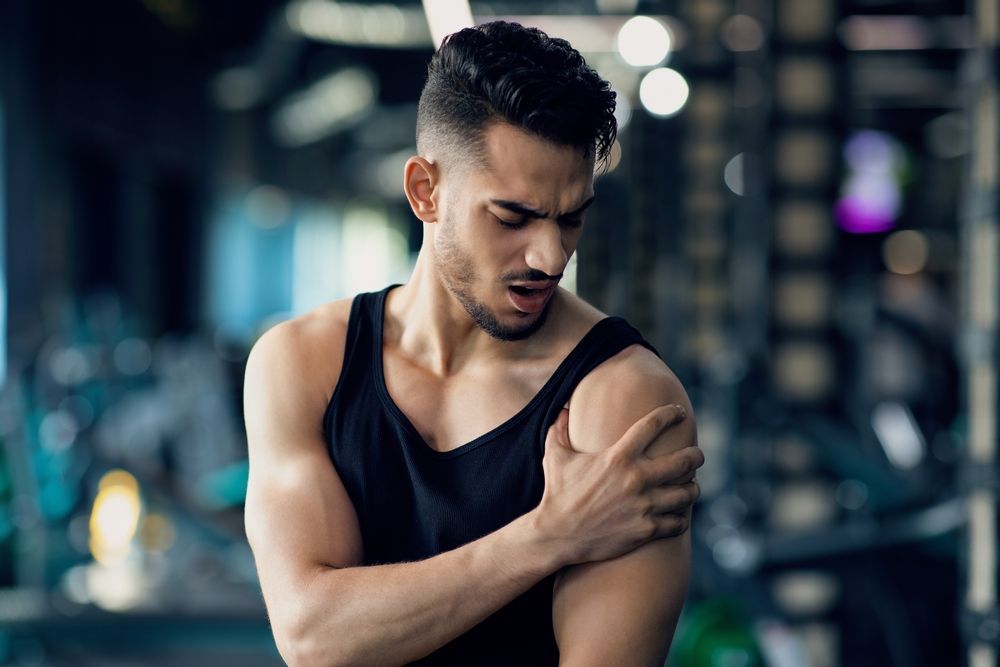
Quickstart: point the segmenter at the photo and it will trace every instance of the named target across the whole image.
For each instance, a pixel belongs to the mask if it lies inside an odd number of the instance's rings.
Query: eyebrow
[[[533,209],[523,204],[512,201],[496,199],[491,199],[490,202],[513,213],[529,218],[539,219],[551,218],[552,216],[546,212]],[[557,219],[565,219],[574,217],[584,212],[593,202],[596,197],[592,196],[575,210],[559,215]]]

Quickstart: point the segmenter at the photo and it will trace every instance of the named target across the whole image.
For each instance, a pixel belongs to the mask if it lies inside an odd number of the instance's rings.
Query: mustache
[[[531,282],[540,281],[551,281],[555,282],[559,280],[563,277],[563,273],[555,275],[550,275],[538,270],[531,270],[521,273],[513,273],[503,274],[499,279],[504,282],[517,281]]]

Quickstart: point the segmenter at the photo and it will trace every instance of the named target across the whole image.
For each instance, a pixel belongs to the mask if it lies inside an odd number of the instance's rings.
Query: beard
[[[445,286],[464,308],[469,316],[478,327],[494,339],[505,341],[516,341],[526,339],[538,331],[545,324],[551,301],[532,319],[521,325],[508,325],[500,322],[497,316],[485,304],[474,297],[472,291],[475,282],[476,274],[473,260],[459,245],[455,238],[453,225],[445,222],[439,230],[437,236],[438,241],[435,256],[435,266]]]
[[[538,331],[545,323],[549,309],[549,304],[532,320],[520,326],[503,325],[498,319],[486,306],[472,297],[468,292],[449,286],[446,280],[446,285],[463,306],[470,317],[479,328],[495,339],[503,341],[516,341],[526,339]]]

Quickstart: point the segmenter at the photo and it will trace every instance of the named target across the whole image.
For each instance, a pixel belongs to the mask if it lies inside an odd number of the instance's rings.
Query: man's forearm
[[[529,513],[483,538],[425,560],[406,563],[319,570],[306,589],[299,621],[283,642],[286,661],[299,664],[393,665],[413,661],[435,650],[471,628],[566,563],[554,545],[546,543],[534,521],[534,513]]]

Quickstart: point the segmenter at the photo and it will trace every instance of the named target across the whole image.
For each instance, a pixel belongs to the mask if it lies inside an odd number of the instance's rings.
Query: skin
[[[457,549],[414,563],[365,566],[356,513],[326,453],[320,420],[340,373],[350,300],[334,302],[269,330],[253,348],[247,367],[245,405],[250,456],[246,524],[278,648],[288,664],[402,664],[427,654],[465,631],[551,573],[559,572],[554,593],[553,620],[563,665],[662,665],[688,586],[690,556],[689,509],[699,493],[693,475],[702,462],[688,398],[674,375],[648,350],[634,345],[604,363],[582,380],[546,440],[545,489],[539,507],[497,531]],[[603,314],[565,290],[556,289],[545,313],[521,313],[508,298],[508,283],[534,275],[561,276],[582,232],[581,208],[593,195],[593,161],[574,148],[558,146],[502,123],[485,130],[486,166],[478,169],[447,169],[448,156],[415,156],[406,163],[404,186],[414,214],[424,223],[424,242],[410,281],[388,294],[382,356],[390,395],[432,449],[450,450],[503,423],[530,401],[562,360]],[[470,309],[486,313],[510,341],[491,335],[470,316]],[[515,215],[511,204],[539,212],[536,216]]]

